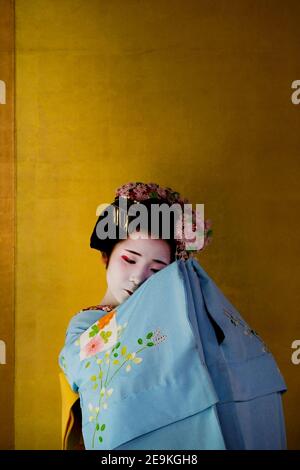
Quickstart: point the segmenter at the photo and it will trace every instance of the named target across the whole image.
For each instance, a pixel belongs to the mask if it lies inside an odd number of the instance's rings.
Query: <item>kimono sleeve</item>
[[[81,335],[85,332],[98,320],[106,314],[106,311],[96,310],[79,311],[71,320],[67,328],[64,346],[59,355],[59,365],[63,371],[72,390],[77,394],[80,384],[82,365],[79,354],[79,340]]]

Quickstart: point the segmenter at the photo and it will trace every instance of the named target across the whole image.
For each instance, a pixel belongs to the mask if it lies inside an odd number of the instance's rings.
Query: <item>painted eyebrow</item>
[[[125,249],[125,251],[126,251],[139,256],[143,256],[141,254],[132,250]],[[151,260],[157,263],[162,264],[167,266],[167,263],[166,263],[161,260],[155,259]]]

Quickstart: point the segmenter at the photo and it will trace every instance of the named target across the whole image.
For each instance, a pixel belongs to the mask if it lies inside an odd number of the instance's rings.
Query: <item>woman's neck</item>
[[[100,305],[111,305],[109,306],[117,307],[119,305],[118,303],[112,294],[111,294],[108,289],[105,294],[100,303]]]

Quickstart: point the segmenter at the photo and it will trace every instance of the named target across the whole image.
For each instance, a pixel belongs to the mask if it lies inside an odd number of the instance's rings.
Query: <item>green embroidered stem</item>
[[[147,344],[136,351],[132,353],[128,353],[127,357],[124,361],[115,371],[109,379],[109,375],[111,366],[111,355],[115,349],[119,349],[122,343],[118,342],[117,344],[109,353],[107,358],[108,366],[106,376],[103,385],[103,377],[105,372],[102,368],[100,363],[99,366],[99,373],[98,377],[100,380],[100,393],[98,406],[98,410],[92,419],[95,419],[95,428],[93,433],[92,442],[92,448],[96,447],[95,446],[95,442],[96,434],[98,430],[104,431],[106,426],[104,423],[100,428],[99,420],[99,416],[101,408],[102,402],[102,398],[105,397],[106,390],[122,367],[127,363],[134,360],[137,354],[138,354],[149,347],[155,346],[155,342],[150,341],[153,335],[152,331],[146,335]],[[121,351],[121,355],[126,354],[126,346],[124,346]],[[143,340],[139,337],[138,342],[141,346],[143,344]],[[143,359],[137,358],[138,359],[137,364]],[[100,442],[102,442],[102,436],[99,437]],[[112,393],[107,393],[108,398]],[[121,334],[118,334],[119,338],[120,338]],[[119,356],[116,353],[115,356]],[[128,368],[128,373],[130,370]]]
[[[94,442],[97,429],[97,424],[99,425],[98,421],[98,417],[100,412],[101,407],[101,403],[102,397],[100,393],[99,405],[98,403],[99,407],[99,410],[96,415],[95,419],[96,423],[95,429],[93,435],[92,444],[93,449],[94,447]]]
[[[108,386],[107,385],[107,383],[110,367],[111,363],[110,356],[109,354],[109,363],[107,372],[105,381],[104,383],[104,387]]]
[[[107,383],[107,387],[109,385],[114,377],[117,373],[123,366],[127,361],[128,363],[128,359],[126,360],[125,360],[117,370],[116,370]]]
[[[107,384],[107,386],[109,385],[114,377],[117,373],[123,366],[124,364],[130,360],[131,359],[126,359],[121,365],[114,373],[111,377]],[[137,351],[137,353],[138,353],[147,348],[147,346],[146,346],[142,348]]]

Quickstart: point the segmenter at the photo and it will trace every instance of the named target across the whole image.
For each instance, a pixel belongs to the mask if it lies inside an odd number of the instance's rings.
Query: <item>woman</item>
[[[274,361],[261,342],[194,259],[191,251],[186,250],[186,243],[173,236],[163,239],[160,226],[157,239],[136,237],[150,235],[148,230],[135,231],[120,240],[120,198],[126,198],[130,205],[143,204],[149,210],[153,204],[164,202],[171,206],[174,202],[183,205],[186,201],[169,188],[162,188],[154,184],[130,183],[118,189],[114,203],[114,221],[119,238],[99,239],[99,228],[104,220],[104,212],[100,215],[91,238],[91,247],[100,251],[107,270],[107,291],[99,305],[83,310],[71,320],[67,333],[65,345],[60,355],[60,363],[74,392],[79,393],[82,416],[82,428],[85,449],[214,449],[237,448],[283,448],[285,439],[280,393],[286,388]],[[256,419],[253,412],[261,406],[265,419]],[[208,242],[211,234],[206,223],[204,247]],[[172,220],[170,234],[176,234],[177,220]],[[272,415],[276,421],[268,433],[267,423]],[[132,219],[127,216],[127,228]],[[258,376],[257,385],[251,382]],[[148,210],[148,222],[152,221]]]

